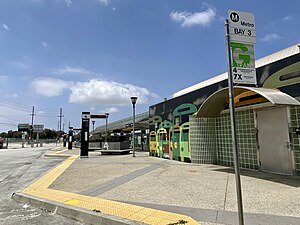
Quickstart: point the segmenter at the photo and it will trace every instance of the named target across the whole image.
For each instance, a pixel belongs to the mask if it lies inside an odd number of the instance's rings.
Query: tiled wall
[[[229,112],[224,112],[217,119],[209,118],[198,118],[190,117],[190,143],[192,158],[192,162],[204,164],[207,163],[216,163],[220,165],[233,166],[233,158],[231,134],[231,129],[230,116]],[[246,110],[242,111],[236,111],[237,140],[240,164],[240,168],[259,169],[256,135],[254,112],[253,110]],[[300,128],[300,106],[290,106],[291,124],[291,136],[296,169],[296,174],[300,177],[300,134],[296,134],[296,128]]]
[[[296,134],[296,128],[300,128],[300,107],[298,106],[292,106],[290,107],[291,123],[291,130],[292,134],[291,136],[292,140],[292,144],[294,152],[295,163],[296,169],[296,173],[299,177],[300,175],[300,134]]]
[[[236,111],[236,119],[237,139],[239,158],[241,168],[258,169],[257,145],[256,138],[256,132],[254,118],[254,114],[253,110],[245,110],[243,111]],[[217,163],[221,165],[233,166],[233,153],[232,148],[231,129],[230,116],[229,112],[220,114],[216,121],[216,128],[217,136],[216,134],[217,142],[217,151],[218,159]]]
[[[190,142],[192,162],[204,164],[207,163],[216,163],[220,165],[233,166],[233,157],[231,133],[231,129],[230,116],[229,112],[221,114],[218,118],[198,118],[190,117]],[[237,139],[240,163],[240,167],[251,169],[258,169],[256,133],[253,110],[236,111]]]
[[[191,162],[194,163],[205,164],[209,164],[216,163],[216,140],[215,123],[216,119],[214,118],[197,118],[190,116],[190,138],[191,158]]]

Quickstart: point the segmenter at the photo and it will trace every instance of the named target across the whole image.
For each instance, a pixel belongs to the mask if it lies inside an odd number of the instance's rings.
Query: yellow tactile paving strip
[[[93,197],[72,193],[51,189],[47,188],[79,157],[78,155],[73,155],[67,159],[61,164],[52,170],[23,190],[23,193],[46,199],[87,209],[92,210],[96,210],[108,214],[124,218],[135,221],[142,222],[148,224],[158,225],[185,224],[191,225],[196,224],[198,225],[199,223],[188,216],[179,214],[172,213],[154,209],[142,207],[99,198]],[[62,150],[61,152],[66,150]]]
[[[47,155],[48,156],[63,156],[68,157],[72,155],[68,154],[61,154],[61,153],[66,151],[69,149],[62,149],[61,147],[57,147],[51,150],[56,152],[54,152]]]

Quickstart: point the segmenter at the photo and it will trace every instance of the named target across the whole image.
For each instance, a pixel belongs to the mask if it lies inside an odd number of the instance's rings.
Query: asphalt
[[[89,152],[89,158],[79,158],[79,149],[68,150],[64,148],[55,146],[44,156],[53,157],[66,157],[66,161],[22,191],[15,194],[14,198],[18,201],[24,202],[90,224],[200,224],[204,225],[223,224],[238,224],[237,206],[234,169],[215,165],[204,165],[185,163],[153,157],[149,157],[147,152],[136,152],[136,157],[132,157],[132,154],[122,155],[101,155],[99,151]],[[285,224],[296,225],[300,224],[300,177],[291,177],[248,170],[241,170],[241,177],[245,225],[262,224]]]

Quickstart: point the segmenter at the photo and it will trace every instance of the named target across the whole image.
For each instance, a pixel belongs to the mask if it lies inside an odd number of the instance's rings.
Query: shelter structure
[[[128,141],[130,140],[132,142],[131,138],[133,129],[133,117],[129,117],[113,122],[107,124],[107,131],[111,139],[118,141]],[[149,123],[149,115],[148,111],[143,113],[135,115],[135,145],[137,149],[144,150],[144,151],[148,150],[148,143]],[[94,134],[106,134],[106,125],[102,125],[102,126],[97,127],[94,132]]]
[[[270,55],[256,61],[257,85],[238,85],[234,87],[238,144],[240,167],[245,168],[275,173],[300,176],[300,58],[299,43]],[[150,143],[150,154],[175,160],[205,164],[216,164],[228,166],[233,166],[233,157],[230,121],[227,72],[175,93],[173,98],[149,107]]]

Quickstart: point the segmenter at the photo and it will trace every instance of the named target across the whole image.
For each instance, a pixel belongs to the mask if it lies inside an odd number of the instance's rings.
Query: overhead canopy
[[[107,124],[107,130],[110,131],[119,130],[130,131],[134,128],[132,127],[133,123],[133,118],[132,116],[127,118],[113,122]],[[148,121],[149,123],[149,112],[145,112],[140,114],[135,115],[135,128],[136,130],[143,129],[147,129],[149,126]],[[101,126],[100,126],[95,129],[95,133],[105,133],[106,131],[106,124],[105,124]]]
[[[229,104],[229,90],[227,87],[216,92],[207,98],[201,106],[196,114],[196,117],[218,117],[222,110],[226,108]],[[258,88],[250,87],[234,87],[234,97],[250,91],[258,94],[274,105],[300,105],[299,101],[277,89]]]

